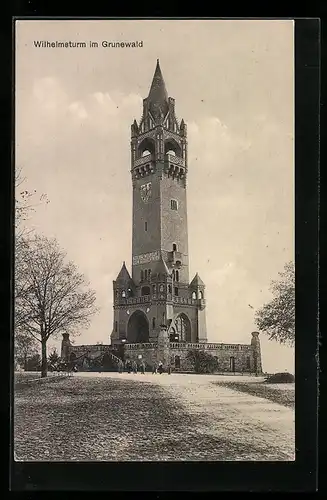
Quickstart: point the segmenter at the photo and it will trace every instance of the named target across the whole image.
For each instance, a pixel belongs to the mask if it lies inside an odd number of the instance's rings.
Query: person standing
[[[157,368],[156,363],[153,363],[153,365],[152,374],[156,374],[157,372]]]
[[[128,373],[131,373],[131,363],[129,359],[127,360],[126,361],[126,368]]]
[[[132,369],[133,373],[135,373],[136,375],[137,371],[137,365],[135,361],[135,359],[132,363]]]
[[[164,373],[163,372],[163,364],[160,360],[158,368],[159,375],[160,374]]]
[[[145,374],[145,364],[143,360],[142,360],[140,364],[140,370],[142,374]]]

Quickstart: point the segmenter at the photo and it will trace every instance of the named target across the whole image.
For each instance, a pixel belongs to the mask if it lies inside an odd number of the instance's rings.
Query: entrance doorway
[[[180,356],[176,355],[175,358],[175,368],[178,369],[180,368]]]
[[[130,343],[145,343],[149,342],[149,323],[147,318],[145,314],[141,311],[135,311],[131,316],[128,323],[127,330],[127,341]]]

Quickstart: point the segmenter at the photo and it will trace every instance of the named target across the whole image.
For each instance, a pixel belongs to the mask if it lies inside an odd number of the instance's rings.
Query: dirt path
[[[241,445],[239,454],[230,460],[257,460],[260,453],[260,460],[278,460],[289,461],[295,459],[295,411],[266,399],[232,390],[215,384],[219,377],[206,375],[161,374],[163,375],[139,374],[120,374],[104,373],[99,376],[117,379],[124,379],[153,384],[161,387],[184,408],[185,413],[194,418],[194,426],[193,430],[198,436],[206,437],[210,436],[214,439],[228,440],[233,443]],[[80,376],[92,376],[94,374],[81,374]],[[245,382],[246,377],[239,378]],[[246,449],[246,459],[244,455],[244,449]],[[225,381],[227,377],[222,377]]]

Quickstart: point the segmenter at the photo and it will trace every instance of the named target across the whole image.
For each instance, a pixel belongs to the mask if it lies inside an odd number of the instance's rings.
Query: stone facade
[[[218,362],[218,373],[262,373],[260,346],[258,332],[252,332],[251,344],[197,343],[184,343],[170,342],[168,336],[167,328],[161,328],[156,342],[146,343],[127,343],[121,346],[116,346],[114,350],[112,345],[67,345],[67,339],[63,339],[62,344],[62,358],[68,361],[73,361],[81,369],[85,368],[85,359],[94,359],[102,357],[105,353],[119,357],[125,361],[128,359],[138,361],[143,360],[149,368],[161,361],[166,370],[170,367],[172,371],[179,372],[190,372],[194,369],[187,358],[188,352],[192,350],[201,350],[215,357]]]
[[[116,345],[122,342],[135,343],[157,342],[161,325],[166,325],[171,340],[193,342],[206,342],[207,338],[205,311],[205,286],[198,275],[189,283],[189,269],[186,187],[187,183],[187,133],[184,121],[179,122],[175,115],[175,101],[168,96],[158,61],[149,94],[143,104],[143,112],[139,125],[135,120],[131,127],[131,168],[133,203],[132,265],[131,275],[124,264],[113,285],[114,303],[114,314],[111,344]]]
[[[71,346],[68,334],[64,334],[62,344],[62,358],[73,362],[84,369],[88,360],[109,356],[116,360],[129,358],[136,361],[142,359],[150,366],[161,361],[165,367],[178,371],[188,371],[193,369],[187,358],[188,352],[193,349],[202,350],[217,358],[219,372],[262,372],[259,333],[253,332],[250,345],[207,343],[205,285],[197,273],[190,283],[189,276],[189,259],[187,213],[187,129],[183,120],[178,121],[175,114],[175,101],[167,93],[158,60],[148,97],[143,102],[143,113],[139,124],[135,120],[131,127],[131,168],[133,204],[132,264],[131,275],[124,263],[113,285],[114,309],[113,327],[110,337],[112,345],[80,346]]]

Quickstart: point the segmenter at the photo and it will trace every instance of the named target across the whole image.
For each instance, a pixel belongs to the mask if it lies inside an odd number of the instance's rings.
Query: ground
[[[249,386],[252,382],[258,385],[259,379],[251,377],[229,377],[204,375],[162,374],[153,375],[149,374],[82,373],[67,377],[52,377],[46,380],[17,383],[15,391],[14,427],[16,460],[61,461],[128,461],[133,460],[158,461],[222,461],[287,461],[294,460],[294,409],[261,397],[226,386],[226,381]]]

